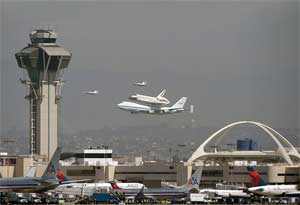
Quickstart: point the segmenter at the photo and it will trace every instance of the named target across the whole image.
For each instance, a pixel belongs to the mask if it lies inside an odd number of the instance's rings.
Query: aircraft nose
[[[124,102],[122,102],[117,105],[118,107],[118,108],[122,109],[126,109],[124,107],[126,103]]]
[[[133,100],[137,99],[137,96],[135,95],[133,95],[129,97],[129,99],[133,99]]]

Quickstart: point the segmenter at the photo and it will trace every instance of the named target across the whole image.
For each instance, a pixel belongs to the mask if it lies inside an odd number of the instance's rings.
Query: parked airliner
[[[78,195],[78,196],[82,195],[91,196],[95,191],[105,189],[105,190],[116,189],[140,189],[146,186],[143,185],[145,184],[137,183],[132,183],[114,182],[110,182],[112,183],[106,182],[99,182],[95,183],[74,183],[63,185],[58,186],[55,190],[51,190],[56,193],[67,194]]]
[[[227,190],[221,189],[223,190],[217,189],[202,189],[198,192],[201,193],[213,193],[218,196],[227,197],[249,197],[251,196],[247,193],[243,191],[245,190]]]
[[[251,188],[248,188],[248,191],[259,195],[268,196],[284,196],[290,194],[299,193],[298,186],[296,185],[288,185],[284,184],[276,185],[266,185],[264,181],[260,176],[258,172],[252,166],[248,166],[247,168],[250,178],[252,186]]]

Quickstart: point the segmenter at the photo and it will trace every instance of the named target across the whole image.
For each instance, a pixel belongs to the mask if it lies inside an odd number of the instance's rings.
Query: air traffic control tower
[[[62,47],[56,44],[57,33],[56,33],[51,30],[37,29],[30,33],[30,37],[31,43],[20,51],[15,54],[19,68],[27,70],[28,75],[28,79],[21,79],[21,83],[25,84],[28,89],[28,93],[25,98],[29,100],[30,110],[30,120],[29,124],[30,130],[30,150],[31,154],[45,155],[46,160],[49,160],[57,148],[58,120],[58,105],[61,98],[61,89],[63,82],[62,77],[64,69],[67,67],[71,58],[71,53]]]

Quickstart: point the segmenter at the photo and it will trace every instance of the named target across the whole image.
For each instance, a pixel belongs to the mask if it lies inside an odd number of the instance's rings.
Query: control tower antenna
[[[47,160],[51,158],[57,147],[57,129],[58,125],[57,120],[58,103],[61,98],[61,87],[63,83],[62,77],[64,68],[68,67],[69,62],[71,58],[71,53],[62,47],[56,44],[57,33],[50,29],[36,29],[29,34],[31,43],[20,51],[15,54],[19,68],[27,70],[28,76],[28,80],[24,80],[20,79],[21,83],[25,84],[28,89],[28,94],[25,98],[29,100],[30,108],[30,119],[29,123],[30,131],[30,154],[35,154],[44,155]]]

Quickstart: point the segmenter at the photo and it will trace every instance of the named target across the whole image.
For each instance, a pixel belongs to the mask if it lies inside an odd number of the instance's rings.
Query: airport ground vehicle
[[[116,195],[109,193],[94,193],[93,195],[93,199],[95,203],[102,203],[117,204],[121,201],[120,200]]]
[[[207,200],[208,196],[207,194],[199,193],[191,193],[190,195],[190,199],[189,199],[191,203],[205,203]]]

